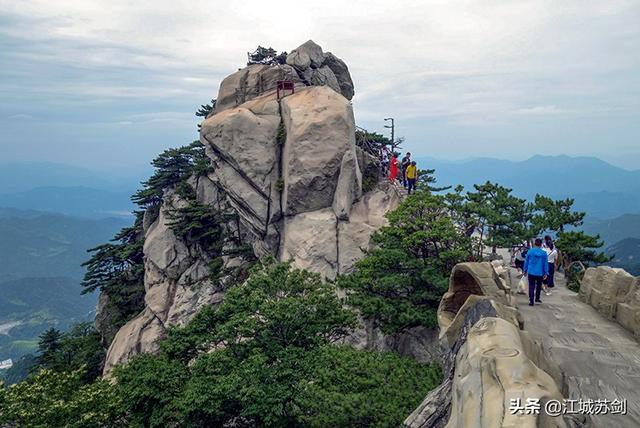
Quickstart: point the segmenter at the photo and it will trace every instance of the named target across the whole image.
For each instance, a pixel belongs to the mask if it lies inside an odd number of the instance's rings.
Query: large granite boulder
[[[282,203],[285,215],[292,215],[315,210],[332,205],[345,152],[353,152],[354,162],[350,165],[354,170],[358,168],[355,158],[355,123],[351,104],[339,94],[326,86],[307,88],[283,99],[282,104],[282,114],[287,135],[282,157],[282,177],[284,181],[284,187]]]
[[[305,70],[310,67],[315,69],[321,67],[324,61],[324,55],[321,47],[311,40],[309,40],[292,51],[286,58],[286,63],[300,70]]]
[[[342,60],[334,55],[330,52],[324,53],[324,65],[332,70],[339,84],[341,94],[346,98],[350,100],[354,97],[354,85],[347,66]]]
[[[261,238],[267,234],[268,225],[273,217],[279,215],[278,164],[279,147],[277,141],[277,135],[281,120],[277,101],[274,95],[267,95],[249,101],[236,108],[225,110],[206,119],[201,125],[201,140],[205,145],[214,170],[212,177],[220,188],[223,188],[230,203],[257,237]]]
[[[236,107],[246,102],[263,95],[273,93],[276,89],[278,80],[288,80],[293,81],[296,87],[305,87],[296,70],[292,67],[288,65],[270,65],[254,64],[241,69],[234,73],[228,76],[221,82],[217,97],[215,109],[215,113],[219,113],[225,110]]]

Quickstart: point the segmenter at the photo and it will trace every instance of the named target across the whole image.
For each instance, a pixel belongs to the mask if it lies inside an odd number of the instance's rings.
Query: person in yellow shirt
[[[417,179],[417,169],[416,162],[412,161],[410,165],[406,167],[406,174],[408,194],[411,194],[411,191],[416,189],[415,188]]]

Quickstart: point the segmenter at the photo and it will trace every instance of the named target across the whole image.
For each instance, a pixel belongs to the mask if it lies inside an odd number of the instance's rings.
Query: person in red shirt
[[[394,153],[392,156],[390,163],[389,172],[389,181],[393,182],[397,179],[398,173],[398,164],[397,155]]]

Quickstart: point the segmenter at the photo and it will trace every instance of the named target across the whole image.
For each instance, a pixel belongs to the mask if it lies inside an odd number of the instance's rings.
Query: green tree
[[[202,105],[201,106],[197,111],[196,110],[195,116],[200,117],[204,117],[206,118],[215,108],[216,103],[217,99],[212,99],[210,103]]]
[[[435,169],[427,169],[423,170],[418,170],[418,177],[416,189],[418,190],[432,192],[439,192],[451,189],[452,186],[448,186],[440,187],[436,186],[437,180],[435,176]]]
[[[389,225],[381,228],[372,238],[377,247],[356,263],[354,273],[338,277],[338,286],[348,292],[348,302],[359,309],[364,317],[371,319],[384,331],[389,333],[420,325],[427,326],[436,326],[436,312],[441,296],[446,290],[449,274],[455,264],[469,259],[471,255],[471,240],[453,220],[447,197],[426,192],[419,192],[409,197],[395,210],[387,214]]]
[[[569,231],[567,232],[560,232],[555,242],[556,247],[561,251],[563,265],[565,268],[577,261],[581,262],[585,265],[601,264],[609,262],[612,258],[607,256],[602,252],[596,251],[605,244],[600,239],[599,235],[594,236],[588,235],[581,231]]]
[[[536,213],[531,219],[534,229],[538,234],[547,231],[552,231],[557,233],[564,232],[567,226],[578,227],[582,225],[585,216],[584,212],[573,212],[574,199],[569,198],[565,199],[557,200],[537,194],[533,205],[533,209]]]
[[[155,171],[153,175],[143,183],[143,188],[141,189],[132,196],[132,201],[144,208],[160,205],[165,191],[184,181],[192,175],[205,175],[211,168],[210,159],[206,156],[203,144],[199,141],[195,141],[189,145],[178,148],[173,148],[166,150],[152,161]]]
[[[136,220],[132,227],[123,228],[109,243],[103,244],[89,250],[91,258],[81,266],[87,268],[82,284],[84,294],[99,290],[108,296],[107,308],[113,328],[117,329],[138,314],[144,307],[144,275],[143,252],[144,235],[142,228],[143,212],[136,212]]]
[[[522,224],[526,214],[526,201],[511,195],[512,189],[488,181],[480,185],[474,185],[475,192],[468,192],[467,197],[470,209],[477,221],[476,228],[480,235],[480,245],[476,253],[476,257],[481,258],[485,245],[491,247],[492,253],[496,253],[498,247],[510,247],[523,241],[522,231]]]
[[[96,427],[118,427],[126,425],[121,408],[121,401],[114,386],[105,380],[98,380],[89,384],[84,384],[82,370],[60,372],[44,369],[34,376],[9,388],[0,388],[0,425],[5,426],[36,427],[66,427],[73,428]]]
[[[60,355],[61,345],[62,333],[53,327],[51,327],[39,336],[38,349],[39,354],[38,359],[38,364],[44,368],[57,369],[62,365],[61,354]]]
[[[42,368],[60,372],[81,370],[83,382],[89,383],[101,375],[105,351],[102,346],[100,334],[95,329],[91,322],[82,322],[74,325],[68,332],[62,333],[53,327],[41,334],[38,348],[39,354],[36,365],[32,368],[32,372]]]

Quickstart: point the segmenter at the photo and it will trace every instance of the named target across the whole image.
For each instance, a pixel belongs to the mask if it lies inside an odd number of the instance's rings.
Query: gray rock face
[[[285,215],[291,215],[315,210],[332,205],[337,182],[344,154],[348,151],[352,151],[355,159],[355,123],[351,105],[346,99],[327,87],[321,86],[308,88],[282,100],[282,112],[287,134],[282,161],[284,183],[283,204]]]
[[[354,97],[354,85],[348,68],[344,62],[330,52],[324,53],[324,64],[332,70],[340,86],[340,91],[344,97],[350,100]]]
[[[579,293],[580,299],[592,306],[608,319],[616,321],[640,339],[640,278],[633,276],[622,269],[605,266],[587,268],[581,283]]]
[[[349,213],[354,201],[360,198],[362,194],[362,179],[360,169],[357,162],[355,151],[349,150],[343,155],[336,189],[334,194],[333,209],[339,220],[349,220]]]
[[[145,308],[143,312],[119,329],[109,347],[105,363],[104,373],[108,375],[114,365],[125,362],[134,355],[143,352],[156,352],[158,348],[158,341],[165,337],[167,327],[173,325],[184,325],[205,305],[218,303],[222,297],[222,292],[217,285],[210,282],[208,265],[209,257],[197,247],[187,245],[181,238],[175,235],[169,226],[170,221],[167,216],[167,211],[181,206],[185,203],[174,192],[170,191],[164,196],[164,202],[158,213],[158,217],[147,230],[143,250],[145,257]],[[200,202],[208,204],[219,204],[219,193],[213,182],[204,176],[190,181],[198,196]]]
[[[225,110],[236,107],[241,104],[263,95],[268,94],[276,90],[278,80],[290,80],[300,87],[304,86],[298,74],[294,68],[288,65],[266,65],[254,64],[241,69],[225,78],[222,82],[220,86],[216,103],[215,113],[219,113]]]
[[[305,70],[310,67],[315,68],[320,68],[324,61],[324,55],[321,47],[311,40],[309,40],[291,52],[287,57],[286,62],[290,65],[301,70]]]

